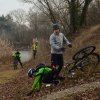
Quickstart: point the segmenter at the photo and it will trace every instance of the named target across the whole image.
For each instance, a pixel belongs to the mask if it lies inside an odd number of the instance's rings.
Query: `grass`
[[[81,48],[87,46],[85,45],[90,45],[90,43],[92,44],[96,43],[94,44],[96,45],[98,50],[97,50],[99,54],[100,52],[99,39],[97,39],[97,34],[98,36],[99,31],[99,29],[97,32],[93,31],[85,33],[83,31],[82,36],[77,37],[76,40],[71,44],[73,44],[73,48],[70,49],[70,48],[67,49],[64,56],[65,56],[65,60],[67,60],[64,62],[69,62],[69,61],[75,52],[79,50]],[[45,40],[41,39],[39,42],[39,46],[38,51],[36,58],[37,59],[32,59],[32,64],[26,65],[28,66],[32,65],[34,66],[38,64],[39,63],[51,64],[50,63],[50,53],[49,42]],[[24,94],[28,91],[25,91],[31,88],[31,79],[30,81],[26,78],[25,74],[22,75],[24,76],[20,78],[16,78],[17,80],[16,82],[19,84],[15,85],[16,89],[15,90],[12,88],[11,87],[11,91],[14,91],[15,95],[12,96],[17,99],[13,99],[16,100],[21,99],[21,95],[24,96],[25,96]],[[90,81],[92,80],[88,78],[92,77],[90,76],[90,77],[85,74],[78,73],[78,76],[76,78],[72,79],[67,79],[62,83],[59,85],[59,89],[58,87],[54,87],[57,89],[53,90],[52,89],[52,93],[54,90],[54,92],[58,91],[58,90],[63,88],[63,89],[74,86],[79,84],[83,84],[85,81],[85,83],[89,81]],[[12,85],[9,81],[13,79],[18,73],[16,72],[20,72],[18,70],[14,71],[15,70],[8,70],[10,71],[6,71],[0,72],[0,84],[6,84],[4,83],[9,82],[10,85],[6,85],[5,87],[10,87],[9,86],[13,87],[13,82]],[[74,95],[74,94],[61,99],[60,100],[78,100],[76,96],[75,98],[77,99],[74,99]],[[94,32],[96,36],[95,37],[96,39],[93,39],[89,44],[90,37],[92,40],[92,38],[94,34],[93,34]],[[28,67],[27,66],[21,74],[25,72]],[[45,92],[44,90],[45,89],[41,90],[44,94],[45,96]],[[92,76],[93,78],[98,77],[96,76],[98,75],[96,75]],[[8,90],[7,94],[8,93],[9,94],[12,92],[9,92],[10,90]],[[32,99],[33,100],[33,98],[34,98],[36,97],[32,97]],[[7,100],[9,98],[8,96]],[[85,36],[83,35],[86,34]],[[23,85],[24,83],[24,87]],[[21,90],[21,94],[20,92]],[[99,68],[98,69],[99,71]],[[99,77],[99,74],[98,76]],[[6,88],[5,89],[7,90]]]
[[[0,84],[4,84],[8,82],[16,76],[17,72],[19,72],[19,70],[13,71],[15,70],[10,70],[6,71],[0,72]]]
[[[12,55],[12,51],[13,51],[11,44],[8,40],[3,40],[0,38],[0,46],[1,48],[0,48],[0,63],[1,65],[0,65],[0,70],[1,70],[0,72],[0,84],[3,84],[9,81],[12,77],[15,76],[16,73],[17,73],[17,71],[9,70],[8,71],[3,71],[3,70],[6,70],[6,67],[5,66],[3,66],[5,64],[9,62],[11,62],[11,58],[12,56],[11,55]],[[1,67],[2,65],[3,67]],[[2,70],[2,69],[4,69]],[[7,68],[8,69],[8,68]],[[2,71],[2,72],[1,71]]]
[[[5,63],[10,62],[11,60],[11,59],[13,48],[12,44],[7,40],[2,40],[0,37],[0,62]],[[6,61],[7,62],[5,62],[5,61]]]

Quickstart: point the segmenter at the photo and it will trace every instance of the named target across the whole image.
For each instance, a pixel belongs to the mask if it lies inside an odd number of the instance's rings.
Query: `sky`
[[[0,17],[1,15],[5,15],[9,14],[9,12],[14,10],[21,9],[25,10],[26,12],[30,9],[28,8],[32,5],[26,4],[24,3],[19,0],[0,0]]]

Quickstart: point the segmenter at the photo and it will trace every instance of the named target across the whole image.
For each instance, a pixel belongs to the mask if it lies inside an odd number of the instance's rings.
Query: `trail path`
[[[59,91],[55,93],[51,93],[50,95],[47,95],[47,97],[42,97],[41,100],[62,100],[60,99],[64,98],[62,99],[67,98],[68,95],[70,95],[78,93],[85,92],[87,90],[93,90],[97,88],[100,88],[100,82],[92,82],[90,83],[81,85],[70,88],[63,90],[64,91]]]

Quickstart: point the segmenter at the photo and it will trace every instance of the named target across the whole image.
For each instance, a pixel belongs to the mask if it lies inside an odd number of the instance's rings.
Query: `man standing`
[[[22,57],[20,55],[22,54],[18,51],[20,50],[15,50],[17,51],[13,54],[14,62],[13,60],[14,68],[15,69],[17,69],[17,63],[18,61],[23,69],[23,65],[20,58]]]
[[[60,78],[64,78],[60,76],[59,75],[59,74],[63,66],[63,57],[64,47],[63,46],[64,40],[68,46],[71,47],[72,47],[71,43],[70,43],[66,37],[65,37],[63,33],[60,32],[60,28],[58,24],[54,24],[53,27],[53,32],[54,30],[53,34],[51,34],[50,38],[51,52],[51,61],[52,67],[57,69],[57,77]]]
[[[36,41],[38,40],[34,41],[32,45],[33,55],[34,59],[35,59],[37,51],[38,45],[38,41]]]

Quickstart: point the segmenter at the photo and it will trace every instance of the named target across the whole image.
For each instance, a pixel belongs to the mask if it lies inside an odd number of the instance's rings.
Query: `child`
[[[35,67],[37,68],[35,69],[33,68],[29,69],[28,74],[28,76],[32,78],[34,75],[35,78],[32,86],[32,90],[27,94],[27,96],[31,95],[34,91],[36,88],[38,92],[41,90],[42,84],[42,83],[51,84],[49,83],[56,85],[60,82],[56,79],[56,70],[54,69],[52,69],[48,67],[41,63]]]

